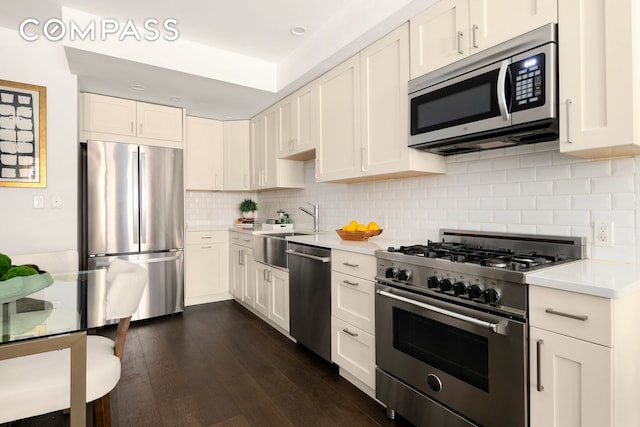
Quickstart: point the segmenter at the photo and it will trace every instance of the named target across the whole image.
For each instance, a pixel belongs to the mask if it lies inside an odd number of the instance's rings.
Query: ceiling
[[[0,26],[17,30],[26,18],[39,20],[24,27],[29,34],[37,35],[41,41],[62,44],[72,73],[77,75],[80,90],[182,107],[191,115],[225,120],[249,118],[346,59],[432,4],[437,0],[237,0],[233,1],[203,0],[23,0],[4,5],[0,20]],[[46,21],[59,18],[67,32],[62,41],[51,41],[44,30]],[[70,40],[72,24],[83,30],[95,25],[96,33]],[[101,32],[102,25],[111,25],[115,20],[119,28],[112,33]],[[303,27],[307,30],[303,36],[293,36],[290,31],[293,27]],[[157,34],[146,30],[150,19],[157,19]],[[168,42],[164,37],[177,39]],[[162,27],[168,22],[169,30]]]

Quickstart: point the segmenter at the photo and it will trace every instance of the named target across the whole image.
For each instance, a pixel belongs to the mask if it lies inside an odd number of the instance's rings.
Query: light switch
[[[44,196],[42,195],[34,195],[33,198],[33,209],[44,209]]]

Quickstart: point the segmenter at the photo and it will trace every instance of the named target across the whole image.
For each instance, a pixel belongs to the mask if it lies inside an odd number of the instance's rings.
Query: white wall
[[[629,262],[640,262],[636,223],[639,210],[636,194],[639,186],[640,157],[589,161],[558,153],[557,142],[546,143],[447,157],[447,175],[351,184],[315,184],[313,160],[305,163],[305,190],[283,190],[257,193],[260,218],[272,218],[280,207],[290,214],[298,228],[312,228],[312,219],[297,208],[311,201],[320,205],[321,229],[332,231],[353,219],[366,223],[375,219],[384,229],[384,235],[403,244],[420,243],[437,239],[440,228],[451,228],[537,234],[584,236],[588,242],[587,255],[593,258]],[[611,220],[614,224],[614,247],[593,246],[593,222]],[[215,207],[223,197],[221,193],[203,193],[200,198]]]
[[[47,102],[47,188],[24,188],[0,187],[0,252],[10,254],[77,248],[77,92],[77,78],[69,72],[62,45],[50,41],[24,42],[16,31],[0,28],[0,79],[45,86]],[[32,209],[32,197],[37,194],[45,197],[45,209]],[[51,209],[52,196],[61,196],[63,204],[61,209]]]

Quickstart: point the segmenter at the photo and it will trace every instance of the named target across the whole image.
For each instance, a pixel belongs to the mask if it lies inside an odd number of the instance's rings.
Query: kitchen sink
[[[259,262],[266,264],[283,268],[288,268],[287,263],[287,253],[286,255],[287,244],[286,237],[308,235],[312,233],[297,232],[293,231],[291,232],[258,234],[254,235],[254,259]]]

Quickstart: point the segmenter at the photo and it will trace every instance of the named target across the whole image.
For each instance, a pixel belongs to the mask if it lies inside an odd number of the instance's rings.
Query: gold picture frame
[[[0,186],[11,187],[46,187],[46,87],[34,85],[4,80],[0,80]]]

